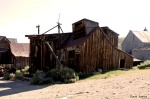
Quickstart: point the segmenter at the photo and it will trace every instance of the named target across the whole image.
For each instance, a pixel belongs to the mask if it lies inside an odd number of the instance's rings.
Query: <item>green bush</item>
[[[5,74],[4,72],[3,79],[6,80],[15,80],[15,74],[11,73],[10,75],[7,71]]]
[[[61,79],[59,78],[61,78],[60,74],[60,70],[58,69],[50,69],[52,70],[48,71],[49,75],[49,77],[52,77],[54,81],[60,81]],[[48,77],[47,74],[46,76]]]
[[[90,77],[94,75],[93,73],[86,74],[86,73],[79,72],[78,74],[80,78],[81,79],[85,79]]]
[[[5,80],[9,80],[10,78],[9,73],[7,72],[5,72],[3,76],[4,81]]]
[[[31,80],[31,84],[39,84],[39,83],[41,80],[42,78],[43,80],[44,76],[43,71],[41,71],[37,70],[35,74],[33,76]]]
[[[53,79],[50,77],[45,77],[45,73],[42,71],[37,70],[36,72],[31,79],[31,84],[37,85],[41,85],[51,83],[53,82]]]
[[[52,83],[53,81],[57,81],[67,83],[73,83],[77,81],[78,79],[79,81],[79,78],[77,74],[76,74],[74,70],[66,67],[59,67],[61,68],[52,69],[45,73],[42,71],[37,70],[35,74],[33,76],[31,80],[31,84],[35,84],[38,85]]]
[[[26,68],[22,69],[22,73],[25,74],[29,74],[29,66],[25,66],[25,67]]]
[[[16,74],[13,73],[9,74],[10,81],[11,80],[15,80],[15,75]]]
[[[15,78],[18,79],[22,80],[23,78],[23,74],[20,70],[16,70],[15,76],[16,74]]]
[[[50,70],[46,76],[48,75],[52,77],[54,81],[60,81],[66,83],[73,83],[77,81],[78,79],[79,81],[79,78],[77,74],[76,74],[74,70],[66,67],[62,67],[58,68]]]
[[[48,77],[50,78],[44,78],[39,81],[39,85],[47,84],[52,83],[53,83],[53,81],[52,77]]]
[[[66,83],[72,83],[78,81],[79,79],[78,75],[76,74],[74,70],[66,67],[64,67],[63,69],[62,67],[61,74],[61,79]]]
[[[150,61],[148,60],[144,62],[137,66],[139,69],[147,69],[145,68],[150,67]]]

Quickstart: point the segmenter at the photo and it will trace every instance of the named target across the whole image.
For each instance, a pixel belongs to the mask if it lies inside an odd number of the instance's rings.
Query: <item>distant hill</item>
[[[121,45],[122,43],[125,38],[126,37],[119,37],[118,42],[118,48],[121,49]]]

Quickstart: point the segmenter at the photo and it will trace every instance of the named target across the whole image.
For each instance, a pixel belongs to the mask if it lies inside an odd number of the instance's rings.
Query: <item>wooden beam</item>
[[[48,42],[45,42],[48,47],[52,53],[52,54],[55,58],[59,65],[59,66],[63,66],[62,65],[58,58],[54,52],[52,48]]]

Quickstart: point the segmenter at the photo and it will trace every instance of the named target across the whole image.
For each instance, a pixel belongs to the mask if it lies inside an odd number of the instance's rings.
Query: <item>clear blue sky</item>
[[[120,37],[126,36],[130,29],[131,30],[137,30],[142,31],[146,26],[149,31],[150,29],[150,10],[149,1],[147,0],[0,0],[0,35],[3,35],[10,38],[17,38],[19,43],[20,42],[28,42],[28,38],[25,37],[25,35],[30,34],[36,34],[37,30],[36,25],[40,24],[40,32],[42,33],[56,25],[56,23],[58,20],[59,13],[61,13],[60,18],[60,23],[62,23],[62,27],[64,32],[68,32],[72,31],[72,23],[84,18],[99,22],[100,27],[101,26],[107,26],[109,27],[120,35]],[[49,33],[57,32],[57,29],[54,30]]]

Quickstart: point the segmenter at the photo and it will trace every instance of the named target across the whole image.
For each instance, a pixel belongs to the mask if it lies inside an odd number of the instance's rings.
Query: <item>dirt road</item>
[[[22,81],[6,81],[0,80],[0,99],[150,99],[150,73],[148,72],[142,72],[138,73],[124,74],[114,77],[106,79],[93,79],[80,81],[72,84],[58,84],[54,85],[38,86],[33,86],[28,83],[30,82]]]

